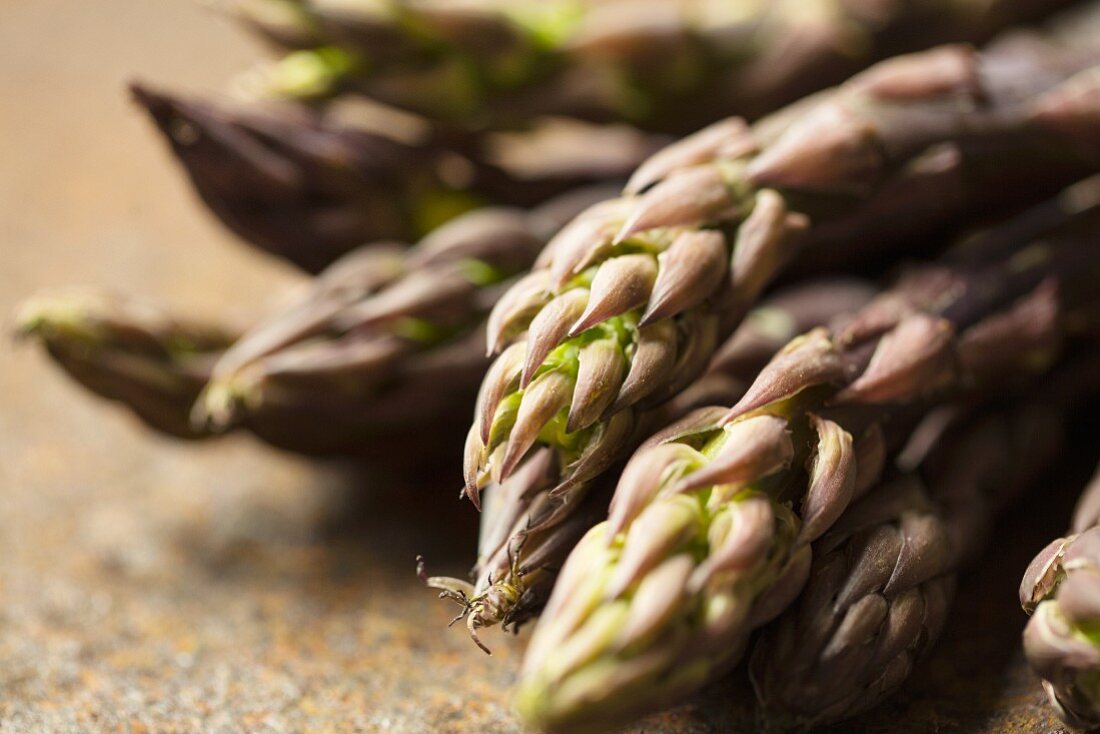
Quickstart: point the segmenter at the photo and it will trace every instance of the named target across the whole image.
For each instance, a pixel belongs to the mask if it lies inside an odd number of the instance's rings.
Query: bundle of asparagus
[[[529,460],[551,461],[552,485],[548,496],[559,506],[545,517],[559,523],[581,504],[589,485],[637,442],[648,412],[682,390],[703,370],[721,337],[728,333],[767,284],[797,252],[819,248],[858,257],[859,248],[843,247],[854,235],[872,240],[880,250],[971,214],[987,213],[1014,191],[1033,197],[1053,183],[1096,168],[1100,146],[1089,96],[1095,94],[1100,47],[1067,24],[1054,37],[1007,40],[980,54],[952,46],[883,63],[839,88],[782,111],[750,128],[735,119],[719,123],[658,153],[634,175],[625,197],[596,205],[564,228],[549,244],[532,271],[498,301],[488,321],[489,348],[502,352],[486,376],[465,450],[465,492],[476,504],[484,486],[505,481]],[[1019,177],[1030,185],[1000,188]],[[521,508],[501,511],[519,517]]]
[[[323,113],[289,105],[245,106],[176,97],[135,83],[133,97],[148,111],[207,208],[232,231],[261,249],[285,258],[307,271],[317,272],[362,243],[384,239],[413,240],[461,213],[487,203],[528,207],[586,184],[624,179],[639,163],[665,141],[622,126],[601,127],[558,124],[512,137],[449,134],[423,122],[374,110],[335,105]],[[549,161],[541,166],[528,162],[532,158]]]
[[[1064,221],[1022,240],[1016,222],[936,265],[914,270],[870,303],[841,330],[815,329],[789,343],[761,372],[737,404],[704,422],[664,435],[636,453],[623,472],[611,504],[610,518],[582,538],[564,567],[528,648],[517,700],[522,714],[533,723],[552,731],[600,730],[678,699],[730,668],[738,659],[750,632],[782,611],[797,595],[810,572],[811,548],[876,477],[880,465],[882,425],[894,414],[954,395],[996,391],[1045,370],[1058,353],[1064,338],[1095,318],[1097,263],[1087,245],[1098,230],[1095,211],[1066,211],[1077,199],[1071,196],[1058,203]]]
[[[737,664],[752,632],[768,624],[750,665],[765,727],[799,729],[856,715],[896,691],[943,626],[957,572],[981,547],[993,517],[1048,457],[1068,405],[1100,371],[1072,351],[1100,322],[1099,196],[1094,180],[1051,195],[1100,170],[1100,4],[1091,4],[1044,29],[1012,32],[982,49],[949,45],[884,61],[831,90],[816,91],[880,56],[944,39],[974,39],[1062,4],[1054,0],[922,0],[910,3],[596,0],[506,3],[497,0],[229,0],[234,13],[287,55],[254,82],[283,101],[238,107],[134,88],[210,209],[242,237],[319,275],[284,305],[244,332],[179,318],[131,299],[76,292],[31,300],[20,315],[20,332],[41,342],[57,365],[91,391],[124,404],[154,429],[193,440],[240,428],[293,452],[367,457],[407,478],[458,452],[467,417],[462,492],[484,513],[472,581],[420,576],[459,604],[471,637],[493,624],[511,630],[542,612],[524,662],[517,703],[526,720],[549,731],[601,731],[696,691]],[[1020,591],[1031,618],[1025,648],[1061,715],[1074,725],[1100,725],[1091,573],[1099,490],[1083,498],[1072,532],[1037,557]],[[830,268],[862,275],[935,250],[964,227],[1000,222],[927,264],[907,267],[881,292],[836,276],[792,285],[757,305],[776,281]],[[651,155],[660,137],[631,128],[544,121],[548,113],[675,132],[711,125]],[[621,196],[577,185],[629,177]]]
[[[1095,627],[1098,614],[1096,603],[1100,564],[1100,471],[1082,494],[1074,513],[1069,535],[1052,542],[1035,557],[1024,575],[1020,588],[1020,601],[1025,610],[1032,615],[1024,633],[1024,650],[1032,668],[1041,679],[1050,701],[1061,719],[1072,727],[1090,731],[1100,725],[1100,691],[1097,687],[1100,653],[1095,637]]]
[[[434,0],[355,1],[311,0],[238,0],[230,5],[243,22],[289,55],[252,73],[242,82],[259,94],[313,99],[348,90],[464,128],[522,126],[541,114],[563,114],[595,120],[626,120],[650,130],[685,133],[730,113],[755,117],[840,80],[879,58],[951,41],[980,41],[1003,26],[1033,18],[1067,3],[1054,0],[960,0],[870,4],[833,0],[739,0],[735,2],[608,0],[467,0],[459,3]]]

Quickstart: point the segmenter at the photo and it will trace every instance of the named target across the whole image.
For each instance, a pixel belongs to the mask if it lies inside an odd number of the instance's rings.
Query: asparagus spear
[[[596,205],[564,228],[545,249],[534,270],[501,298],[488,319],[489,348],[503,352],[486,376],[467,444],[464,475],[467,496],[476,502],[481,487],[507,479],[530,457],[550,447],[559,470],[551,497],[576,507],[589,482],[622,455],[641,416],[681,390],[701,372],[716,347],[778,271],[798,253],[819,249],[858,254],[852,239],[878,244],[913,237],[970,214],[987,213],[1015,194],[1036,196],[1049,185],[1095,170],[1100,152],[1096,108],[1087,98],[1098,89],[1096,38],[1080,46],[1065,36],[1007,40],[980,54],[961,47],[946,47],[882,63],[835,90],[790,107],[748,129],[736,119],[719,123],[658,153],[637,171],[624,197]]]
[[[875,437],[888,417],[906,405],[919,406],[956,393],[994,392],[1015,381],[1042,372],[1058,353],[1064,335],[1096,310],[1096,261],[1088,247],[1097,223],[1085,213],[1038,240],[1015,242],[1018,226],[990,236],[982,247],[910,273],[838,331],[816,329],[792,341],[765,367],[738,403],[708,425],[666,439],[637,452],[626,467],[612,501],[609,520],[587,533],[566,562],[527,651],[517,701],[526,720],[550,731],[600,730],[682,697],[734,665],[750,631],[779,614],[795,598],[810,570],[811,548],[874,476],[859,454],[882,458]]]
[[[1054,541],[1041,551],[1030,564],[1023,578],[1020,589],[1021,604],[1031,616],[1023,636],[1025,654],[1032,669],[1041,678],[1049,700],[1060,718],[1070,727],[1089,731],[1100,726],[1100,690],[1097,686],[1100,654],[1095,638],[1095,621],[1098,615],[1095,600],[1100,568],[1100,469],[1078,500],[1069,535]]]
[[[552,452],[545,451],[514,476],[484,493],[478,561],[472,572],[473,584],[454,578],[424,577],[426,583],[462,605],[461,614],[474,641],[483,649],[477,630],[499,624],[505,629],[515,629],[532,618],[541,608],[568,553],[591,527],[604,518],[617,471],[609,471],[584,498],[580,508],[570,510],[560,522],[555,517],[563,508],[548,495],[553,486]],[[690,416],[695,410],[718,401],[736,402],[755,374],[781,346],[802,331],[855,311],[870,298],[872,290],[862,282],[835,278],[826,281],[810,282],[781,291],[756,309],[718,351],[706,374],[646,421],[650,429],[678,420],[697,421],[708,412]]]
[[[106,293],[89,292],[40,296],[25,303],[18,318],[21,336],[38,339],[58,366],[89,391],[124,405],[151,428],[177,438],[196,440],[219,436],[226,428],[195,417],[195,405],[215,375],[215,367],[235,340],[216,325],[183,322],[152,305]],[[327,384],[319,378],[312,388],[255,404],[234,423],[275,447],[307,455],[339,455],[370,460],[376,466],[404,472],[430,470],[455,459],[452,442],[444,440],[424,446],[417,445],[421,424],[394,419],[404,405],[417,407],[421,418],[432,409],[433,428],[440,436],[459,436],[473,395],[472,387],[484,366],[480,335],[472,334],[466,340],[440,346],[422,360],[402,366],[401,375],[367,406],[351,404],[339,383]],[[326,375],[325,354],[318,353],[309,368]],[[455,378],[460,388],[452,393],[440,388]]]
[[[320,113],[289,105],[236,107],[207,100],[188,100],[135,84],[132,92],[157,125],[204,203],[229,229],[257,247],[287,259],[309,272],[317,272],[357,245],[381,239],[413,240],[453,217],[488,201],[529,207],[582,184],[623,178],[662,141],[621,126],[603,128],[555,126],[514,139],[447,135],[424,123],[376,110],[351,109],[349,104]],[[532,155],[559,160],[556,166],[535,167],[527,161]]]
[[[39,339],[53,359],[77,381],[96,394],[124,403],[147,424],[158,430],[180,438],[198,438],[203,434],[188,421],[189,410],[209,376],[215,360],[234,338],[231,332],[217,327],[177,319],[154,307],[108,294],[88,291],[75,291],[31,299],[23,305],[17,318],[19,334]]]
[[[847,77],[876,59],[949,41],[981,41],[998,28],[1037,17],[1067,3],[1050,0],[931,0],[873,5],[829,0],[740,0],[725,3],[551,0],[439,2],[435,0],[399,0],[385,3],[318,0],[251,0],[237,9],[245,23],[292,52],[277,63],[252,72],[244,81],[263,93],[313,99],[346,89],[465,128],[521,126],[541,114],[566,114],[596,120],[626,120],[649,129],[685,133],[732,112],[754,118]]]

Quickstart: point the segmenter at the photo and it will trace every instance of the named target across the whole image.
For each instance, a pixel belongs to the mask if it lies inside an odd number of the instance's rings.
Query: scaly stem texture
[[[1019,496],[1057,456],[1067,405],[1055,405],[1042,390],[1024,402],[976,415],[975,407],[954,405],[929,414],[917,428],[900,455],[906,474],[877,484],[845,511],[834,527],[813,545],[814,561],[807,584],[793,607],[768,627],[752,653],[751,674],[760,704],[761,724],[768,731],[800,731],[852,717],[877,705],[903,685],[918,660],[936,641],[948,617],[958,571],[988,544],[992,523],[998,511]]]

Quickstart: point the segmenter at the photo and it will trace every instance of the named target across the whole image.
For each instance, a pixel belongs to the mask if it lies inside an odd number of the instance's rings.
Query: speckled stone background
[[[311,463],[281,455],[240,436],[202,445],[182,445],[147,434],[124,411],[80,393],[31,348],[0,346],[0,732],[519,732],[506,700],[523,640],[489,633],[495,657],[484,657],[457,631],[443,628],[452,610],[416,583],[414,555],[427,554],[434,572],[459,573],[471,562],[476,518],[470,506],[455,500],[456,477],[416,486],[388,486],[351,467]],[[127,101],[123,82],[134,76],[196,90],[215,90],[261,52],[224,20],[186,0],[5,0],[0,3],[0,316],[8,328],[15,303],[38,289],[88,283],[128,290],[204,316],[245,323],[298,277],[288,269],[239,246],[200,210],[147,125]],[[1020,512],[1003,524],[1003,557],[966,577],[952,630],[900,700],[838,731],[967,732],[1057,732],[1037,683],[1021,665],[1015,642],[1024,619],[1013,602],[1019,570],[1069,512],[1071,488],[1088,467],[1076,467],[1043,489],[1046,513]],[[744,687],[725,682],[687,706],[635,726],[630,732],[753,732]]]

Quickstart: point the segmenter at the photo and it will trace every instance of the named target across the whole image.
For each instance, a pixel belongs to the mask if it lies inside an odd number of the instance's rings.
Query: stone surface
[[[453,610],[419,585],[413,574],[415,554],[425,553],[434,573],[460,573],[471,561],[476,519],[470,505],[456,501],[457,473],[428,486],[389,486],[349,467],[313,464],[278,454],[242,437],[190,446],[152,436],[116,407],[88,397],[53,370],[39,353],[6,344],[0,352],[0,732],[519,732],[506,699],[523,640],[488,634],[494,657],[479,654],[459,630],[444,629]],[[222,19],[186,0],[37,1],[4,4],[0,19],[0,319],[7,328],[15,303],[38,289],[89,283],[125,289],[204,316],[245,323],[297,277],[286,268],[240,247],[201,211],[144,120],[127,102],[122,84],[133,75],[190,89],[216,89],[260,52]],[[1037,683],[1021,665],[1015,642],[1024,620],[1014,601],[1018,572],[1069,510],[1067,491],[1043,519],[1022,512],[1008,522],[1006,556],[969,577],[948,635],[899,701],[839,731],[968,732],[1057,732]],[[744,686],[723,682],[689,705],[639,724],[630,731],[672,734],[753,731]]]

